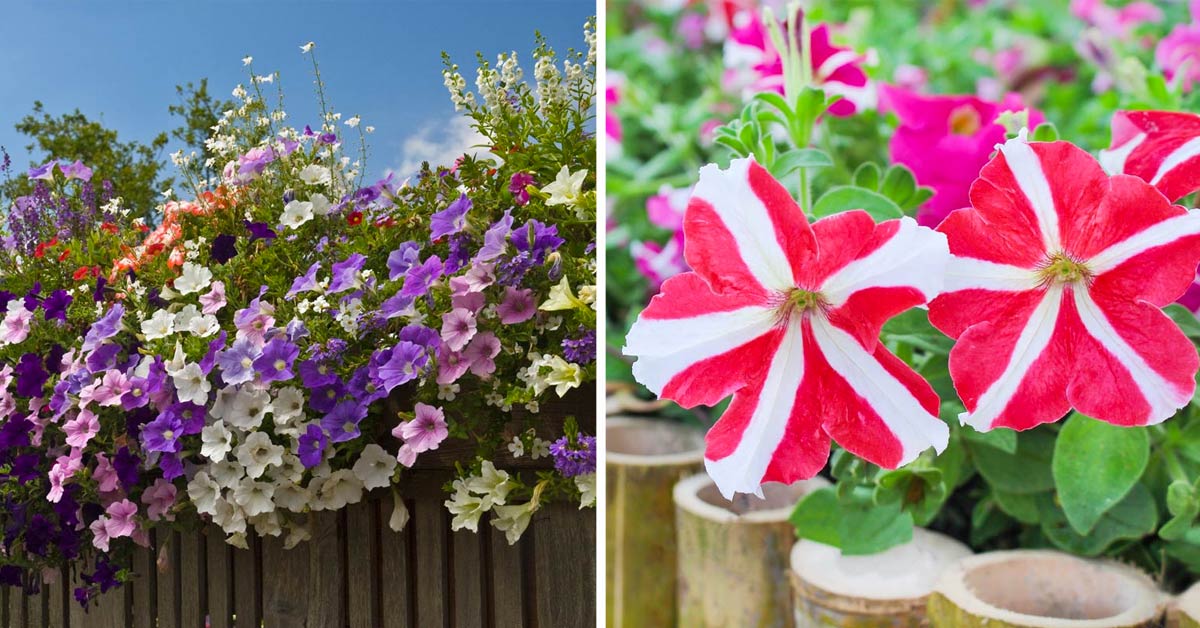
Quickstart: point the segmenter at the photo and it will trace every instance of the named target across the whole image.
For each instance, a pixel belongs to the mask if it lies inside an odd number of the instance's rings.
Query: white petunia
[[[250,518],[249,523],[254,526],[255,532],[260,536],[267,536],[276,537],[281,536],[283,530],[279,516],[276,512],[270,511]]]
[[[269,435],[264,432],[253,432],[236,448],[236,456],[239,463],[245,467],[246,473],[249,478],[255,479],[261,476],[267,468],[281,465],[284,448],[271,442]]]
[[[535,500],[523,504],[500,506],[494,508],[494,517],[491,523],[494,528],[505,532],[506,538],[509,545],[516,544],[530,523],[533,513],[538,510],[538,504]]]
[[[309,200],[312,206],[312,210],[314,214],[324,216],[329,214],[333,206],[329,199],[324,195],[318,193],[311,196]]]
[[[405,527],[410,518],[410,514],[407,506],[404,500],[397,491],[393,490],[393,498],[394,508],[388,522],[389,528],[395,532],[401,532]]]
[[[230,398],[225,399],[223,418],[230,425],[241,430],[253,430],[260,426],[267,413],[271,411],[271,402],[269,394],[264,390],[251,390],[243,388]]]
[[[275,489],[274,485],[264,482],[246,481],[239,484],[234,491],[233,499],[243,510],[246,517],[252,517],[275,510],[272,499]]]
[[[339,510],[348,504],[357,503],[362,500],[363,484],[349,469],[342,469],[332,473],[322,483],[318,492],[318,498],[326,510]]]
[[[550,196],[547,201],[547,205],[566,205],[573,206],[578,204],[582,195],[582,186],[588,171],[584,169],[571,174],[567,166],[563,166],[558,173],[555,181],[542,188],[541,192]]]
[[[308,490],[293,482],[286,482],[277,483],[274,494],[274,500],[278,507],[293,512],[302,513],[309,504],[311,500],[311,496]]]
[[[331,172],[329,168],[315,164],[312,164],[302,169],[298,175],[303,182],[309,185],[328,185],[331,180]]]
[[[312,51],[315,46],[314,42],[311,41],[306,43],[300,47],[302,53],[308,53]]]
[[[352,469],[356,477],[361,480],[365,489],[382,488],[391,484],[391,476],[397,465],[397,460],[395,456],[387,453],[382,447],[373,443],[365,446],[358,460],[354,465]]]
[[[454,516],[451,526],[452,531],[457,531],[464,528],[477,533],[480,516],[487,510],[480,497],[473,495],[460,480],[459,482],[455,482],[456,490],[451,499],[443,503]]]
[[[215,510],[213,514],[213,521],[226,533],[232,535],[244,534],[246,529],[246,523],[244,514],[239,506],[233,502],[225,499],[218,499],[216,503]],[[244,537],[242,541],[244,544]]]
[[[207,268],[196,264],[192,262],[184,262],[181,269],[181,275],[174,282],[174,290],[183,295],[191,294],[204,290],[210,285],[213,276],[211,271]]]
[[[158,310],[150,318],[143,321],[141,325],[141,329],[143,334],[147,340],[155,340],[167,337],[173,334],[175,330],[174,325],[174,316],[165,310]]]
[[[209,466],[209,471],[212,478],[217,484],[226,489],[231,489],[237,486],[245,476],[245,469],[241,464],[233,460],[221,460]]]
[[[581,494],[580,509],[587,507],[594,506],[596,499],[596,476],[594,472],[586,474],[575,476],[574,480],[577,488]]]
[[[197,337],[202,338],[206,338],[215,334],[221,329],[217,318],[212,315],[202,315],[192,319],[187,329],[191,333]]]
[[[174,327],[178,330],[187,330],[195,319],[201,316],[200,310],[193,304],[188,304],[175,314],[174,319]]]
[[[201,432],[202,441],[201,454],[214,462],[223,460],[232,448],[232,436],[222,421],[217,421],[204,427]]]
[[[313,218],[314,212],[314,208],[313,203],[306,201],[292,200],[285,205],[284,211],[280,218],[280,223],[284,226],[291,229],[296,229],[302,226]]]
[[[221,488],[206,472],[201,471],[194,476],[187,486],[188,496],[199,513],[213,515],[216,511],[216,502],[220,496]]]
[[[480,476],[470,477],[466,482],[466,486],[471,492],[483,496],[484,510],[490,509],[492,505],[504,505],[507,494],[513,486],[508,473],[497,469],[491,461],[484,461],[481,466]]]
[[[287,425],[297,418],[303,416],[305,400],[304,394],[300,389],[293,386],[288,386],[279,390],[275,399],[271,404],[276,426]]]
[[[183,402],[190,402],[200,405],[207,405],[209,393],[212,387],[201,368],[195,363],[188,363],[173,375],[173,380],[179,400]]]

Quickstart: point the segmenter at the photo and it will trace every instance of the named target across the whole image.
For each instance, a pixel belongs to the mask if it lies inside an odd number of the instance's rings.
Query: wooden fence
[[[87,614],[72,598],[71,573],[65,571],[37,595],[23,595],[19,590],[1,586],[0,626],[7,628],[255,628],[431,628],[519,627],[561,628],[595,626],[596,510],[552,503],[537,512],[520,542],[513,546],[483,518],[479,533],[451,532],[442,485],[452,477],[446,466],[460,454],[452,448],[422,460],[422,469],[408,473],[399,488],[412,517],[403,531],[395,533],[386,525],[394,507],[390,491],[378,490],[340,512],[312,513],[312,539],[286,551],[281,538],[249,536],[249,550],[229,547],[217,527],[191,533],[155,530],[150,548],[135,553],[133,581],[99,598]],[[534,463],[527,458],[501,458],[497,466],[517,470],[545,467],[545,459]],[[595,398],[594,387],[564,401],[566,408],[583,408]],[[585,429],[594,433],[594,409],[576,415]]]

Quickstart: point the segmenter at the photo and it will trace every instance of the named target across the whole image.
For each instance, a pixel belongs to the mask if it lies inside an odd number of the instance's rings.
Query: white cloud
[[[472,120],[466,116],[456,115],[440,124],[430,124],[411,136],[405,139],[401,147],[400,165],[390,170],[400,176],[408,176],[419,172],[422,161],[428,161],[433,167],[442,166],[452,166],[456,160],[465,153],[481,157],[494,157],[486,147],[490,145],[490,141],[472,127]]]

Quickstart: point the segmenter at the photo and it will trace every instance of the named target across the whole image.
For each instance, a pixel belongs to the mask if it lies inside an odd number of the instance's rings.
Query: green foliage
[[[1133,489],[1148,463],[1150,445],[1146,430],[1119,427],[1083,416],[1076,413],[1066,420],[1056,440],[1052,468],[1058,499],[1066,518],[1077,533],[1084,535],[1091,533],[1101,517],[1126,496]]]

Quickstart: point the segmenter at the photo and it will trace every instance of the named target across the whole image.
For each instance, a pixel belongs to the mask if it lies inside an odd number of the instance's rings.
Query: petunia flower
[[[944,237],[906,218],[877,224],[863,211],[849,211],[809,224],[784,187],[752,159],[738,159],[725,172],[712,165],[703,168],[686,216],[687,260],[694,270],[669,278],[629,332],[625,354],[639,357],[633,374],[651,390],[686,407],[713,405],[733,393],[733,401],[707,436],[706,468],[725,497],[738,492],[761,493],[760,484],[770,481],[790,482],[815,475],[826,464],[831,438],[856,455],[888,469],[906,464],[930,446],[940,451],[948,442],[948,427],[937,418],[940,400],[929,385],[878,341],[880,328],[889,317],[925,302],[940,290],[948,254]]]
[[[321,426],[329,435],[330,441],[337,443],[352,440],[360,436],[359,424],[366,415],[367,407],[355,400],[349,399],[337,403],[334,407],[321,421]]]
[[[455,308],[442,316],[443,324],[441,330],[441,338],[452,351],[461,351],[477,332],[475,316],[469,310],[462,308]]]
[[[105,524],[106,531],[109,538],[118,538],[132,535],[136,526],[134,518],[138,510],[137,505],[126,498],[109,505],[106,511],[108,518]]]
[[[141,440],[144,448],[148,451],[171,453],[178,451],[181,447],[179,440],[183,433],[183,426],[178,416],[172,413],[162,413],[154,420],[144,426],[141,432]]]
[[[432,255],[422,263],[412,265],[405,273],[403,286],[400,294],[407,297],[421,297],[426,295],[434,282],[441,277],[444,271],[444,265],[441,259],[436,255]]]
[[[1099,160],[1105,171],[1112,175],[1124,173],[1136,176],[1152,184],[1172,202],[1200,189],[1200,114],[1166,111],[1117,111],[1112,118],[1112,139],[1110,148],[1100,151]]]
[[[945,292],[930,304],[930,322],[957,341],[950,355],[950,373],[967,410],[960,418],[980,431],[1002,426],[1021,430],[1057,420],[1073,408],[1091,417],[1124,426],[1160,423],[1191,401],[1200,360],[1190,341],[1159,308],[1179,297],[1193,279],[1200,256],[1200,215],[1173,205],[1145,181],[1125,174],[1108,177],[1090,155],[1068,142],[1028,143],[1016,138],[1005,143],[971,188],[972,207],[953,212],[938,228],[947,235],[952,253]]]
[[[176,486],[158,477],[153,485],[145,490],[140,499],[148,508],[147,513],[150,520],[155,521],[162,519],[169,521],[174,521],[175,517],[171,510],[176,501],[177,493]]]
[[[414,241],[407,241],[402,243],[393,251],[389,255],[387,262],[387,266],[389,270],[389,280],[395,280],[401,277],[415,264],[419,263],[419,259],[420,245]]]
[[[1200,2],[1189,3],[1192,21],[1186,24],[1176,24],[1169,34],[1159,40],[1155,52],[1155,60],[1158,66],[1163,69],[1166,78],[1186,92],[1190,92],[1196,82],[1200,82]]]
[[[458,233],[466,227],[466,215],[472,207],[472,202],[470,198],[463,194],[445,209],[433,214],[430,219],[431,231],[430,240],[435,241],[442,237]]]
[[[549,197],[546,202],[547,205],[562,205],[575,206],[581,201],[583,184],[589,170],[584,169],[571,173],[565,164],[557,174],[555,180],[540,190]]]
[[[504,298],[495,310],[502,324],[515,324],[527,321],[536,314],[537,306],[532,290],[528,289],[519,289],[512,287],[506,287]]]
[[[295,360],[299,355],[299,347],[282,337],[276,337],[264,346],[261,355],[254,361],[253,365],[263,383],[278,381],[285,381],[291,379],[294,375],[291,369]]]
[[[332,265],[330,282],[327,290],[327,294],[336,294],[348,290],[356,289],[362,285],[358,276],[366,261],[365,255],[354,253],[344,260]]]
[[[191,262],[185,262],[182,266],[181,271],[181,275],[174,280],[174,288],[180,295],[185,295],[197,292],[206,289],[210,285],[213,275],[209,269]]]
[[[323,459],[324,451],[328,444],[328,439],[320,425],[314,424],[308,425],[304,434],[299,437],[297,454],[304,468],[311,468],[320,464]]]
[[[400,423],[392,431],[393,436],[404,441],[406,446],[414,453],[422,453],[426,451],[437,449],[440,444],[448,435],[448,428],[442,408],[421,403],[417,403],[415,407],[415,417],[411,420]]]
[[[76,448],[84,448],[99,431],[99,422],[97,416],[89,410],[84,407],[75,418],[65,423],[63,427],[66,437],[65,442],[70,446]]]

